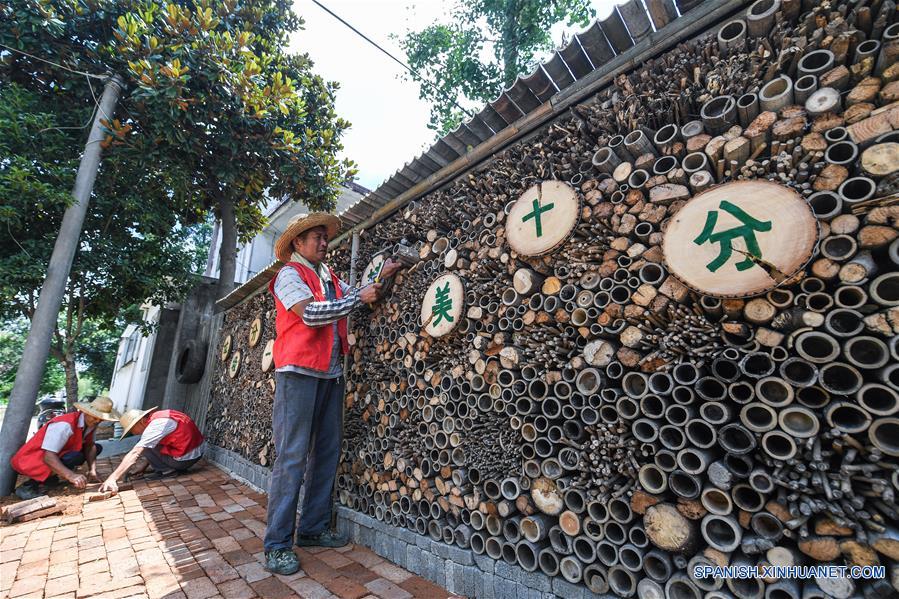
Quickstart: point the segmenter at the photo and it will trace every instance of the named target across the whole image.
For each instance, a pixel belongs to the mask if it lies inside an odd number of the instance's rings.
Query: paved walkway
[[[443,599],[451,596],[447,591],[384,560],[366,548],[353,545],[338,549],[297,549],[303,570],[289,577],[271,575],[263,567],[263,542],[266,497],[236,482],[214,466],[208,465],[180,478],[152,482],[136,481],[133,488],[105,501],[84,503],[81,514],[51,517],[0,528],[0,599],[98,598],[199,599],[215,598],[236,599],[301,597],[310,599],[341,598],[400,599],[413,597]],[[109,458],[98,463],[102,475],[113,468]]]

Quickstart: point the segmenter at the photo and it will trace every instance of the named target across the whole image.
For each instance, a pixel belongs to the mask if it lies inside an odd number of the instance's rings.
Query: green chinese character
[[[373,269],[369,274],[368,279],[368,283],[373,283],[377,278],[380,272],[384,265],[384,261],[383,261],[375,267]]]
[[[720,254],[706,266],[709,271],[714,272],[729,260],[733,252],[732,241],[739,237],[743,238],[750,255],[735,265],[738,271],[743,271],[751,268],[754,264],[752,257],[761,259],[761,251],[755,236],[756,231],[761,232],[770,231],[772,226],[771,221],[759,221],[735,205],[725,200],[719,204],[719,208],[729,213],[743,224],[721,232],[713,233],[718,217],[718,211],[708,211],[705,225],[701,233],[693,242],[698,245],[707,243],[720,243]]]
[[[452,308],[452,300],[449,296],[450,284],[448,280],[442,288],[437,287],[436,291],[435,302],[432,308],[432,317],[437,317],[432,325],[436,326],[444,319],[449,322],[453,322],[454,318],[448,313]]]
[[[550,203],[542,207],[541,208],[539,198],[533,199],[533,211],[522,218],[523,222],[531,219],[535,219],[536,233],[537,238],[542,236],[542,229],[541,214],[550,210],[554,207],[554,203]]]

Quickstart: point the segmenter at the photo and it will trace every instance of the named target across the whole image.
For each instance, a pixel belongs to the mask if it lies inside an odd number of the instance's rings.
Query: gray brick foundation
[[[396,528],[369,516],[342,506],[337,506],[337,527],[339,532],[347,534],[354,543],[367,547],[382,557],[459,595],[482,599],[612,599],[614,595],[596,595],[581,585],[572,585],[560,577],[552,579],[539,572],[531,573],[501,560],[495,561],[485,555],[478,555],[469,550],[435,541],[405,528]],[[269,483],[270,469],[251,462],[227,449],[208,445],[206,458],[238,480],[261,492],[266,492]]]

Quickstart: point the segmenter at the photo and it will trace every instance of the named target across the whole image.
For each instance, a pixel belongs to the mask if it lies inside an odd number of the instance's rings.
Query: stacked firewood
[[[897,593],[899,540],[899,204],[899,25],[893,0],[830,2],[759,0],[743,14],[618,76],[610,86],[442,189],[431,192],[363,232],[356,269],[398,244],[416,248],[422,261],[400,274],[384,302],[353,315],[347,385],[344,454],[337,481],[340,502],[397,526],[620,597],[886,597]],[[674,275],[661,245],[674,217],[692,198],[723,183],[775,182],[806,202],[817,221],[816,244],[798,272],[785,273],[747,253],[773,280],[769,289],[748,297],[710,295]],[[562,181],[578,195],[579,218],[566,240],[547,254],[529,257],[510,248],[508,213],[521,195],[543,181]],[[701,575],[693,566],[810,565],[886,566],[883,578],[720,578]],[[451,334],[432,338],[420,314],[426,289],[443,273],[455,273],[464,283],[465,309]],[[350,272],[349,239],[331,258],[343,273]],[[262,308],[255,299],[232,322],[249,322]],[[229,382],[223,362],[214,397],[224,396]],[[255,440],[240,451],[252,458],[262,448]],[[241,447],[243,442],[224,430],[214,433]],[[248,382],[244,396],[255,397],[257,381]]]
[[[211,443],[237,453],[251,462],[270,467],[275,459],[272,438],[272,413],[274,382],[274,368],[265,354],[274,336],[274,302],[270,293],[262,293],[225,313],[217,347],[209,349],[215,353],[216,367],[211,376],[211,398],[208,405],[205,434]],[[255,334],[254,327],[258,327],[259,332]]]

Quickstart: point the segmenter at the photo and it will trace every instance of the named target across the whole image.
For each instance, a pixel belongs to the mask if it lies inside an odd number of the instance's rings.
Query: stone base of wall
[[[207,443],[207,448],[205,452],[205,458],[227,472],[234,478],[249,486],[258,492],[267,493],[271,471],[267,468],[251,462],[238,454],[226,449]]]
[[[539,572],[532,573],[514,565],[431,539],[407,529],[394,527],[367,515],[342,506],[337,506],[337,529],[355,543],[369,548],[380,556],[459,595],[481,599],[612,599],[614,594],[596,595],[581,585],[574,585],[560,577],[550,578]],[[270,474],[269,469],[253,463],[226,449],[208,445],[206,458],[242,482],[262,492],[267,491]]]

